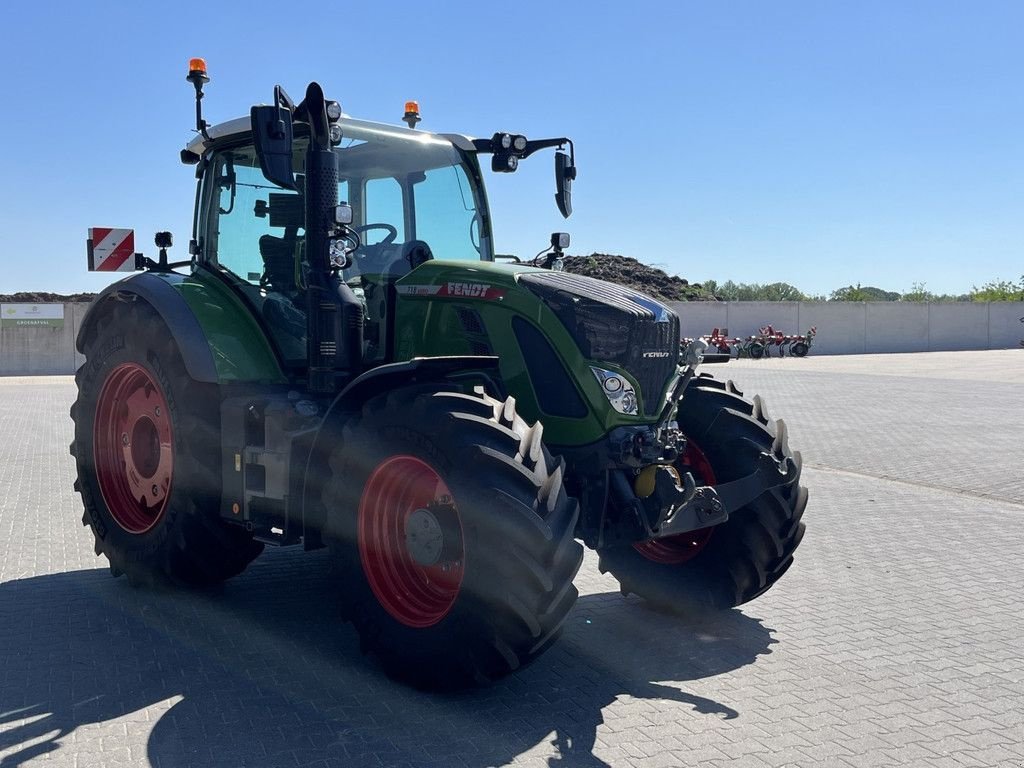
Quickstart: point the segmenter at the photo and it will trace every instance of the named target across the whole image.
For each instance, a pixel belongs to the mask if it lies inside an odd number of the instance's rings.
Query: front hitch
[[[731,513],[739,510],[767,491],[794,482],[799,475],[799,468],[786,447],[787,437],[785,423],[778,421],[777,433],[772,452],[763,452],[757,457],[755,470],[742,478],[712,486],[697,486],[690,472],[679,475],[674,468],[664,465],[657,467],[652,492],[644,498],[639,497],[622,472],[615,472],[610,489],[618,499],[621,508],[631,510],[637,526],[636,539],[640,541],[663,538],[724,523]]]
[[[778,458],[770,453],[764,452],[759,455],[755,471],[742,478],[714,486],[695,487],[689,500],[679,507],[664,507],[659,511],[657,522],[651,528],[651,538],[662,538],[723,523],[728,519],[730,513],[739,510],[770,489],[792,483],[798,477],[798,468],[791,457]],[[685,488],[676,486],[676,490],[685,492]],[[657,489],[652,496],[659,495]]]

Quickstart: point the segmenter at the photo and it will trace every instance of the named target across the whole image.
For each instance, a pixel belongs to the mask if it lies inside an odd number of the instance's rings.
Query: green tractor
[[[698,372],[702,343],[681,347],[679,319],[667,306],[632,290],[558,270],[567,235],[554,235],[550,252],[529,263],[497,263],[479,158],[490,154],[492,170],[508,172],[539,149],[555,149],[556,204],[568,217],[576,169],[572,141],[498,133],[486,140],[415,130],[419,108],[408,103],[404,128],[352,119],[313,82],[298,105],[278,85],[271,105],[253,107],[247,117],[210,127],[201,116],[205,63],[193,59],[188,79],[195,86],[197,135],[181,154],[198,179],[189,261],[168,262],[169,233],[157,234],[158,260],[136,255],[130,230],[93,229],[89,243],[90,268],[137,271],[99,294],[83,323],[76,344],[87,360],[78,370],[73,445],[84,517],[113,573],[133,581],[203,587],[239,574],[266,546],[330,547],[341,610],[390,675],[419,687],[450,688],[495,680],[533,660],[553,643],[578,594],[573,583],[587,545],[627,592],[677,613],[736,606],[766,592],[789,567],[803,533],[807,492],[799,485],[800,455],[789,450],[784,422],[770,420],[759,398],[747,400],[732,386]]]

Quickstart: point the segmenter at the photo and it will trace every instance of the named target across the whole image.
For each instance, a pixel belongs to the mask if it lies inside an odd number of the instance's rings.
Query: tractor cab
[[[473,148],[464,137],[443,137],[399,127],[340,117],[332,124],[339,139],[332,149],[338,163],[337,200],[351,209],[346,236],[333,241],[331,256],[342,280],[365,307],[364,361],[371,364],[383,360],[391,300],[388,289],[398,279],[428,260],[493,261],[493,247],[487,204],[476,154],[457,145]],[[210,128],[189,145],[187,153],[200,156],[203,170],[194,252],[198,260],[227,279],[257,310],[287,365],[302,366],[306,360],[307,282],[304,188],[308,136],[296,135],[291,161],[297,189],[288,189],[266,180],[248,117]]]

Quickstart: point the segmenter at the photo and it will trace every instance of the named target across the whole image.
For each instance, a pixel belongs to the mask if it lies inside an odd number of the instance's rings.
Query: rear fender
[[[93,300],[81,326],[76,341],[76,347],[79,352],[84,353],[88,339],[96,333],[98,322],[107,313],[112,311],[118,302],[128,303],[142,301],[149,305],[162,319],[172,335],[181,354],[188,374],[194,381],[206,383],[218,383],[218,375],[213,355],[202,327],[181,294],[164,279],[152,273],[142,273],[110,285]]]
[[[119,302],[143,301],[161,317],[181,352],[188,373],[195,381],[207,383],[239,383],[288,384],[288,378],[268,337],[257,318],[255,309],[247,305],[224,280],[202,269],[190,276],[171,272],[145,272],[115,283],[100,294],[91,306],[80,331],[76,344],[81,352],[92,334],[96,333],[98,322]]]

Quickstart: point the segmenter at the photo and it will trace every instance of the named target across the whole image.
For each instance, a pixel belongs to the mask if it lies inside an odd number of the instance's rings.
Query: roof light
[[[208,82],[209,78],[207,74],[207,65],[203,58],[196,57],[189,60],[189,73],[186,79],[191,80],[197,79],[203,82]]]
[[[411,129],[415,127],[417,123],[421,121],[418,102],[414,100],[410,100],[405,103],[405,112],[403,119]]]

